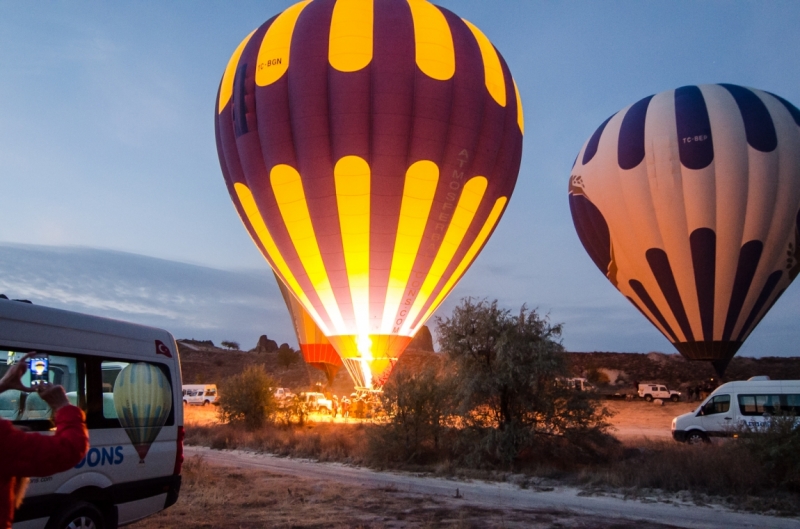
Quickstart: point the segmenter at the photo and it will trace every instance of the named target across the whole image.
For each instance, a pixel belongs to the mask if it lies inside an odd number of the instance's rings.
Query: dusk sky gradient
[[[215,99],[221,75],[233,50],[250,31],[294,2],[70,2],[26,3],[0,1],[0,287],[11,297],[31,297],[34,302],[161,326],[178,335],[237,340],[251,348],[260,333],[295,343],[269,268],[246,233],[230,201],[217,160],[213,123]],[[591,133],[610,115],[647,95],[689,84],[730,82],[773,92],[800,106],[800,2],[562,2],[447,0],[438,3],[477,25],[503,54],[518,84],[525,113],[524,151],[518,184],[505,214],[482,254],[437,313],[445,316],[463,296],[489,297],[516,311],[523,302],[565,325],[564,344],[573,351],[675,351],[665,338],[602,277],[578,241],[568,208],[567,185],[573,160]],[[741,349],[740,356],[799,355],[800,285],[790,287]],[[161,289],[168,297],[143,296]],[[78,300],[68,292],[87,294]]]

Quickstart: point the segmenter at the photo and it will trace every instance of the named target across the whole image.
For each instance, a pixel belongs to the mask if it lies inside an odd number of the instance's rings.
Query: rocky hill
[[[570,368],[574,376],[585,377],[602,387],[616,388],[633,387],[635,382],[661,382],[675,388],[693,386],[717,377],[710,363],[706,362],[690,362],[678,354],[646,353],[647,354],[602,352],[572,352],[567,355]],[[723,381],[744,380],[753,376],[766,375],[775,380],[786,379],[800,379],[800,357],[765,357],[761,358],[735,357],[728,367]]]

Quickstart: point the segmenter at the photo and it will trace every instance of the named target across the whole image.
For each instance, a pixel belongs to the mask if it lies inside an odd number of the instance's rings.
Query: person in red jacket
[[[39,395],[53,410],[56,428],[55,435],[47,435],[19,430],[10,421],[0,419],[0,529],[10,529],[15,510],[21,503],[28,477],[42,477],[65,471],[75,466],[85,456],[89,446],[84,414],[78,407],[69,404],[63,387],[46,383],[37,384],[34,389],[23,386],[21,379],[27,369],[27,359],[34,356],[36,352],[30,352],[19,362],[10,367],[6,373],[0,380],[0,393],[9,390],[18,390],[28,392],[36,391]]]

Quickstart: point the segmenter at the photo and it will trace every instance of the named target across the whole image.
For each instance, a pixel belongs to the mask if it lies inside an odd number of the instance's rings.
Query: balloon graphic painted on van
[[[608,118],[586,142],[574,164],[569,183],[569,202],[576,231],[587,252],[603,274],[688,360],[711,361],[720,375],[749,335],[800,271],[800,110],[784,99],[764,91],[728,84],[682,87],[645,98]]]
[[[122,369],[117,378],[113,390],[115,408],[121,425],[125,430],[140,458],[143,462],[152,444],[167,421],[172,408],[172,389],[168,379],[157,366],[146,363],[133,363]]]

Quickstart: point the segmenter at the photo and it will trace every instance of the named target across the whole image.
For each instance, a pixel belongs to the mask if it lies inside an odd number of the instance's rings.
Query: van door
[[[701,423],[704,430],[711,436],[721,436],[730,435],[736,426],[731,405],[731,396],[726,394],[712,396],[702,407],[702,418]]]

